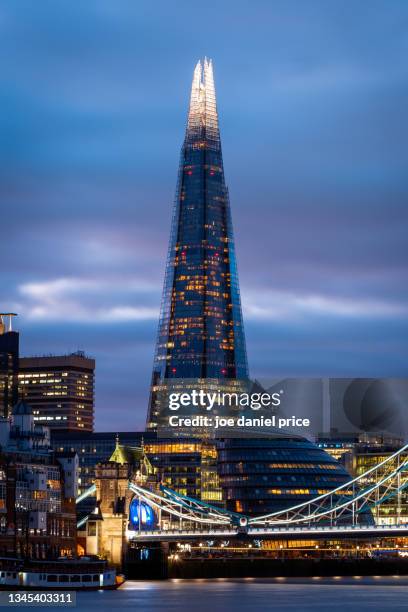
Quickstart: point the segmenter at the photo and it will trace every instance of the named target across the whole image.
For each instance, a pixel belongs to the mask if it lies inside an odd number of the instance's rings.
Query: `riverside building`
[[[77,494],[77,458],[75,453],[52,453],[50,447],[50,433],[48,428],[35,423],[31,407],[25,401],[20,401],[14,408],[10,418],[0,420],[0,557],[19,557],[39,559],[56,558],[62,555],[72,555],[76,553],[76,509],[75,502]]]

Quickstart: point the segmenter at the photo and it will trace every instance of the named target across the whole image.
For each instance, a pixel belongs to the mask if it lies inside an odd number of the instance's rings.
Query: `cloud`
[[[20,311],[27,319],[70,322],[85,322],[93,325],[105,322],[141,321],[154,319],[158,318],[158,306],[148,304],[157,300],[152,299],[152,291],[156,288],[143,279],[133,279],[127,282],[123,282],[116,280],[104,280],[73,278],[60,278],[47,281],[22,284],[19,288],[19,293],[26,301],[19,304]],[[110,300],[117,298],[119,302],[109,305]]]
[[[408,305],[404,303],[374,299],[364,299],[353,296],[346,297],[320,294],[296,293],[262,290],[255,291],[244,289],[242,293],[243,297],[243,307],[245,318],[268,321],[288,321],[315,315],[338,318],[354,318],[373,319],[393,317],[406,317],[408,313]]]
[[[144,279],[114,279],[104,280],[77,278],[58,278],[52,280],[26,283],[19,286],[19,293],[26,301],[15,306],[29,319],[35,320],[44,319],[51,321],[78,322],[85,322],[93,325],[109,321],[111,324],[132,321],[154,320],[158,318],[159,291],[156,285]],[[244,317],[248,320],[279,321],[293,321],[315,315],[338,318],[362,318],[371,319],[393,317],[404,317],[408,315],[408,305],[390,300],[368,299],[352,296],[346,297],[303,292],[274,291],[263,288],[254,289],[244,287],[242,292]]]

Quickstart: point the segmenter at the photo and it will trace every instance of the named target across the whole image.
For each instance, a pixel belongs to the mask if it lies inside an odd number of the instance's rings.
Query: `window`
[[[96,526],[96,522],[94,521],[90,521],[92,522],[88,522],[88,536],[96,536],[97,534]]]

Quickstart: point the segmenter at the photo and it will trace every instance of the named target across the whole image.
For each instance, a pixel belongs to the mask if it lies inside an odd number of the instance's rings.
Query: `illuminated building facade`
[[[79,467],[79,478],[78,485],[80,495],[95,482],[96,466],[107,461],[115,450],[118,438],[125,447],[143,449],[153,467],[155,474],[161,482],[170,488],[182,494],[213,502],[220,502],[222,498],[216,467],[216,451],[213,445],[208,444],[204,441],[191,439],[187,440],[159,439],[154,431],[142,432],[73,432],[52,431],[51,444],[55,452],[61,453],[68,452],[74,452],[78,455]]]
[[[182,149],[174,208],[153,371],[151,395],[147,421],[148,428],[155,429],[157,425],[157,393],[163,381],[170,379],[201,379],[217,381],[246,380],[248,376],[247,360],[228,192],[225,181],[214,84],[212,62],[206,59],[197,64],[194,73],[186,132]]]
[[[266,514],[284,509],[330,491],[348,481],[350,477],[346,470],[338,461],[306,439],[245,439],[227,439],[219,442],[218,460],[220,483],[228,510],[254,515]]]
[[[403,440],[384,434],[370,434],[364,433],[346,436],[334,433],[330,436],[321,437],[318,441],[318,446],[342,462],[353,477],[359,477],[375,466],[386,460],[403,446]],[[408,490],[404,488],[399,495],[392,495],[383,503],[373,508],[373,516],[376,523],[382,525],[408,524]],[[378,475],[366,475],[363,485],[367,488],[375,484],[375,479]]]
[[[6,417],[11,414],[13,406],[18,402],[18,378],[19,356],[19,333],[12,330],[11,325],[12,317],[16,316],[12,313],[0,313],[0,417]],[[9,320],[7,328],[5,320],[8,316]]]
[[[163,484],[181,494],[217,504],[222,504],[222,496],[217,469],[217,455],[215,445],[202,440],[194,439],[185,440],[181,439],[158,439],[154,441],[145,442],[144,449],[146,454]]]
[[[378,445],[366,444],[358,444],[354,450],[353,457],[353,471],[356,476],[360,476],[389,457],[401,448],[401,445],[395,446],[387,444]],[[408,520],[408,492],[406,488],[400,494],[391,496],[382,504],[373,509],[373,515],[376,523],[382,525],[390,525],[407,524]],[[364,485],[368,487],[373,485],[375,479],[369,475],[365,479]],[[407,455],[403,456],[404,461]]]
[[[69,355],[57,356],[26,357],[20,358],[18,379],[19,393],[32,407],[35,420],[40,423],[47,425],[52,430],[85,431],[92,431],[94,422],[94,377],[95,361],[87,357],[80,351]]]
[[[10,418],[0,420],[0,556],[13,556],[38,559],[55,558],[61,555],[73,555],[76,549],[76,508],[75,501],[77,494],[77,456],[73,453],[52,453],[49,444],[50,436],[48,428],[35,423],[31,407],[21,400],[14,408]]]

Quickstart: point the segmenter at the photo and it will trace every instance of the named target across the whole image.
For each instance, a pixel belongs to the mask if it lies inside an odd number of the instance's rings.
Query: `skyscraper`
[[[212,64],[211,59],[197,62],[194,73],[186,132],[181,154],[164,285],[153,371],[151,395],[147,422],[150,429],[157,426],[157,389],[165,379],[246,380],[248,372],[235,252],[228,192],[225,181]]]

